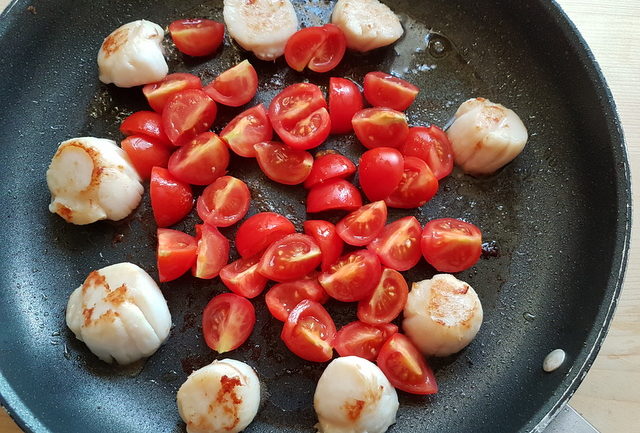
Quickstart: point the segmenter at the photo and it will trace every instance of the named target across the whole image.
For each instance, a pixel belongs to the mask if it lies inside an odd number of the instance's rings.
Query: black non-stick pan
[[[458,275],[477,290],[485,308],[485,322],[473,344],[455,356],[431,361],[441,389],[437,396],[421,397],[400,392],[401,407],[391,432],[520,432],[540,430],[577,387],[599,350],[621,287],[630,229],[629,171],[620,125],[610,93],[585,43],[557,5],[547,0],[509,1],[488,0],[468,1],[433,0],[388,2],[402,19],[406,36],[395,45],[364,55],[350,53],[332,74],[298,74],[282,61],[260,62],[227,39],[224,48],[212,58],[192,59],[175,52],[167,40],[170,70],[198,73],[206,82],[245,57],[257,68],[261,83],[255,102],[267,102],[286,85],[306,79],[325,87],[329,75],[350,77],[359,82],[371,69],[392,72],[418,85],[422,91],[408,113],[412,125],[445,124],[463,100],[481,95],[516,110],[527,126],[531,137],[523,155],[491,177],[475,178],[456,172],[442,182],[437,196],[415,213],[422,222],[438,217],[458,217],[476,223],[493,246],[475,267]],[[139,89],[120,89],[99,83],[95,56],[103,38],[121,24],[143,17],[164,26],[181,17],[207,17],[222,21],[222,1],[56,1],[18,0],[0,17],[0,216],[0,391],[3,403],[25,430],[36,432],[180,432],[184,429],[176,410],[175,393],[190,372],[219,357],[205,346],[200,329],[201,310],[211,297],[225,290],[218,280],[200,281],[188,276],[162,286],[175,323],[168,341],[146,363],[124,368],[102,363],[65,327],[64,312],[68,296],[93,269],[128,260],[155,274],[155,229],[148,199],[126,220],[74,227],[49,212],[45,170],[60,140],[87,135],[121,140],[118,125],[127,114],[147,107]],[[324,365],[305,362],[290,353],[279,339],[281,323],[270,317],[260,296],[256,299],[257,325],[247,344],[227,355],[247,362],[257,370],[265,391],[260,411],[247,432],[312,432],[315,419],[311,397]],[[270,210],[286,214],[300,228],[305,216],[303,188],[275,184],[264,177],[254,160],[233,158],[229,172],[247,181],[253,196],[250,214]],[[327,22],[334,2],[319,0],[294,2],[303,27]],[[353,136],[331,137],[321,148],[337,149],[356,161],[362,149]],[[543,358],[556,347],[567,351],[567,360],[557,372],[543,373]],[[339,327],[356,318],[354,305],[328,303]],[[411,281],[428,278],[436,272],[424,262],[405,276]],[[241,109],[223,108],[214,128],[216,132]],[[196,219],[193,215],[176,228],[191,231]],[[393,210],[390,220],[411,213]],[[320,215],[335,221],[338,214]],[[223,232],[232,238],[234,227]]]

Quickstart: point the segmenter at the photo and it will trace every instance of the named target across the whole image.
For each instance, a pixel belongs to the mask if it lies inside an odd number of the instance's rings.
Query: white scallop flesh
[[[413,284],[404,310],[403,328],[405,333],[421,351],[425,356],[446,356],[458,352],[468,345],[475,337],[481,326],[483,318],[483,312],[480,300],[471,286],[449,274],[437,274],[432,279],[419,282]]]
[[[243,48],[254,53],[257,58],[264,60],[274,60],[282,55],[287,41],[298,29],[298,20],[293,6],[290,0],[225,0],[223,12],[224,19],[229,35]]]
[[[335,359],[327,366],[318,382],[314,397],[314,406],[319,422],[315,426],[320,433],[384,433],[395,421],[399,404],[396,391],[382,372],[374,363],[356,356],[348,356]]]
[[[476,98],[465,101],[459,108],[455,114],[454,121],[448,130],[447,134],[452,146],[455,163],[468,173],[477,175],[490,174],[509,163],[522,152],[528,139],[528,132],[520,117],[512,110],[483,98]]]
[[[332,23],[336,25],[342,29],[346,37],[348,47],[357,51],[364,52],[392,44],[403,35],[403,28],[396,14],[387,6],[377,0],[337,0],[332,15]]]
[[[89,224],[103,219],[121,220],[130,214],[139,204],[144,191],[140,178],[125,152],[112,140],[89,137],[81,137],[65,141],[60,144],[46,173],[48,186],[51,193],[50,211],[59,215],[68,222],[79,225]]]
[[[97,59],[99,70],[99,80],[106,84],[112,83],[119,87],[127,88],[155,82],[162,80],[168,74],[168,66],[164,57],[164,51],[162,45],[164,34],[163,28],[152,22],[144,20],[138,20],[126,24],[118,28],[105,38],[99,50]]]
[[[66,317],[67,326],[71,329],[79,340],[83,341],[94,354],[107,363],[129,364],[153,354],[167,338],[171,327],[171,317],[166,301],[156,283],[143,269],[131,263],[125,262],[116,264],[91,272],[82,285],[73,291],[67,304]]]
[[[217,360],[206,366],[192,373],[182,385],[177,394],[177,403],[180,416],[185,423],[188,433],[236,433],[245,429],[254,419],[258,410],[260,399],[260,384],[257,375],[250,366],[240,361],[229,359]]]

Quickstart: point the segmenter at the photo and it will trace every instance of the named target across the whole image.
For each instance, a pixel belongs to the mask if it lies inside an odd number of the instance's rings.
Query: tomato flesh
[[[266,304],[271,314],[278,320],[285,322],[293,309],[302,301],[306,299],[314,301],[322,304],[327,301],[328,297],[318,282],[315,276],[312,278],[305,278],[298,280],[289,282],[279,283],[270,288],[265,297]]]
[[[230,158],[227,146],[215,133],[207,131],[202,133],[195,137],[192,141],[177,149],[171,156],[168,163],[168,169],[175,177],[187,183],[194,185],[209,185],[221,176],[225,174]]]
[[[338,179],[329,181],[311,188],[307,196],[307,202],[306,207],[308,213],[320,212],[330,210],[339,210],[352,211],[357,209],[362,206],[362,198],[359,192],[355,186],[346,180]]]
[[[332,179],[346,178],[355,173],[356,169],[355,165],[346,157],[337,153],[328,153],[318,157],[314,160],[312,168],[310,173],[304,182],[304,187],[308,189]]]
[[[201,89],[188,89],[173,94],[168,100],[162,114],[162,124],[165,132],[172,143],[177,146],[183,145],[191,141],[199,134],[209,130],[216,117],[217,111],[216,103]]]
[[[143,86],[142,91],[152,109],[158,113],[162,112],[169,98],[177,92],[188,89],[202,89],[202,84],[200,78],[192,74],[186,73],[174,73],[168,75],[160,81]]]
[[[357,85],[350,80],[343,78],[330,77],[329,86],[329,111],[331,123],[331,134],[344,134],[353,132],[352,119],[355,114],[364,108],[362,94]]]
[[[281,333],[281,338],[289,349],[298,356],[306,360],[314,362],[325,362],[331,359],[333,355],[333,344],[336,334],[336,327],[330,315],[319,303],[307,299],[302,301],[292,310],[287,319]]]
[[[357,356],[371,361],[375,361],[383,344],[394,334],[398,332],[398,327],[392,324],[372,325],[358,321],[354,321],[341,328],[337,333],[334,346],[340,356]]]
[[[482,250],[482,236],[480,230],[474,224],[451,218],[443,218],[430,221],[426,224],[422,233],[421,246],[423,255],[426,261],[439,271],[451,273],[465,270],[476,264],[480,257]]]
[[[362,246],[366,245],[374,239],[384,227],[387,219],[387,207],[384,201],[378,201],[363,206],[357,210],[351,213],[338,222],[336,229],[339,236],[348,244],[356,246]]]
[[[413,103],[419,91],[417,87],[406,81],[386,73],[385,72],[370,72],[365,75],[364,82],[364,94],[367,101],[374,107],[387,107],[399,111],[404,111]]]
[[[358,303],[357,314],[358,319],[363,322],[374,325],[389,323],[397,317],[404,308],[408,297],[408,286],[402,274],[392,269],[385,268],[378,283],[370,295]]]
[[[171,142],[165,132],[163,123],[160,114],[150,111],[138,111],[127,117],[122,123],[119,129],[125,136],[138,135],[147,136],[158,141],[160,144],[171,145]]]
[[[222,227],[227,227],[234,224],[244,217],[249,208],[250,202],[250,193],[246,184],[241,180],[231,176],[222,176],[216,180],[203,191],[202,195],[198,198],[196,207],[198,215],[204,222],[213,226]]]
[[[261,258],[258,256],[247,258],[241,258],[223,267],[219,274],[221,280],[226,287],[236,294],[248,298],[253,298],[259,295],[264,289],[267,283],[267,279],[257,272],[258,263]]]
[[[340,301],[347,302],[352,302],[359,301],[369,296],[379,281],[381,274],[381,266],[379,260],[376,255],[366,250],[358,250],[342,257],[327,270],[323,272],[318,276],[318,280],[329,296]]]
[[[242,257],[249,257],[260,254],[272,244],[290,234],[295,233],[295,228],[292,222],[285,217],[279,214],[271,212],[264,212],[253,215],[241,224],[236,233],[235,245],[238,252]]]
[[[122,140],[121,145],[122,149],[126,152],[131,162],[142,179],[146,180],[150,179],[151,171],[154,166],[164,167],[166,168],[171,155],[171,151],[167,145],[161,143],[155,139],[147,136],[136,135],[132,135]]]
[[[177,279],[189,270],[195,261],[197,244],[194,237],[179,231],[170,229],[160,228],[157,231],[158,244],[157,253],[157,266],[160,282],[167,282]]]
[[[433,125],[429,127],[411,127],[405,142],[400,149],[403,155],[417,157],[425,161],[437,179],[439,180],[447,176],[452,172],[454,159],[450,142],[445,132],[436,126]]]
[[[337,26],[330,23],[320,27],[309,27],[301,29],[290,37],[286,44],[284,53],[286,61],[290,67],[300,72],[307,67],[312,71],[321,73],[329,71],[339,64],[343,57],[346,50],[346,38],[342,30]]]
[[[262,275],[271,280],[281,282],[289,281],[299,279],[305,276],[315,269],[321,262],[321,251],[319,247],[312,237],[302,234],[295,233],[286,236],[272,244],[264,253],[258,266],[258,270]]]
[[[430,200],[437,193],[438,187],[438,181],[424,161],[415,157],[405,157],[402,178],[399,185],[385,200],[386,204],[390,207],[407,209],[420,207]]]
[[[342,253],[344,245],[342,240],[337,233],[335,225],[329,222],[320,220],[308,220],[303,223],[305,235],[306,234],[314,238],[320,248],[322,255],[321,269],[324,271],[328,270],[331,265],[336,262]]]
[[[169,26],[169,31],[174,42],[179,51],[190,56],[206,56],[214,53],[223,42],[224,34],[224,25],[218,22],[207,19],[183,19],[172,22]]]
[[[254,145],[257,160],[260,167],[267,177],[273,181],[289,185],[295,185],[303,182],[309,175],[312,169],[313,163],[313,157],[310,153],[303,150],[295,149],[278,142],[271,141],[269,142],[262,142]]]
[[[368,244],[369,249],[377,254],[382,264],[387,267],[400,271],[405,271],[414,267],[418,262],[422,256],[420,243],[422,234],[422,228],[418,220],[412,216],[408,216],[400,219],[391,223],[384,227],[377,237]]]
[[[367,198],[372,201],[383,200],[389,196],[397,187],[402,179],[404,168],[404,159],[401,153],[396,149],[388,147],[380,147],[366,151],[361,155],[358,171],[360,185]]]
[[[227,124],[220,134],[220,138],[226,142],[233,152],[243,157],[256,157],[256,152],[253,146],[260,142],[273,140],[273,131],[265,109],[263,105],[259,104],[241,113]]]
[[[172,176],[167,169],[160,167],[154,167],[151,172],[150,191],[151,204],[155,221],[158,227],[166,227],[174,224],[183,219],[191,210],[193,206],[193,195],[190,186]]]
[[[219,353],[224,353],[237,348],[245,342],[252,333],[256,320],[254,307],[247,299],[232,293],[225,293],[216,296],[208,303],[203,312],[202,321],[202,331],[207,345],[213,350]]]
[[[221,104],[234,107],[238,107],[247,103],[255,96],[258,86],[258,78],[255,70],[248,60],[244,61],[220,74],[214,81],[203,88],[204,92],[208,95],[215,101]]]
[[[360,111],[353,116],[352,121],[352,125],[355,133],[360,142],[366,147],[370,149],[378,147],[389,147],[396,148],[400,146],[405,142],[409,129],[406,117],[403,113],[389,108],[369,108]]]
[[[221,234],[216,227],[211,226],[207,224],[196,225],[197,255],[196,260],[192,268],[192,273],[196,278],[205,279],[212,279],[219,275],[222,268],[228,264],[230,247],[228,239]]]

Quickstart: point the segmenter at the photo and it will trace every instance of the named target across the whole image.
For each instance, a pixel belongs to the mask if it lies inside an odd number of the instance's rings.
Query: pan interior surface
[[[463,218],[481,227],[485,241],[494,241],[498,252],[457,276],[474,286],[482,301],[486,319],[476,340],[458,355],[432,361],[441,390],[437,395],[423,397],[399,392],[401,406],[392,432],[510,432],[531,430],[573,392],[597,352],[621,285],[630,223],[628,170],[620,128],[607,88],[583,42],[555,4],[544,1],[513,2],[484,0],[469,2],[400,0],[389,4],[401,18],[406,34],[396,45],[363,55],[351,53],[330,74],[296,73],[284,61],[262,62],[235,46],[227,35],[224,48],[208,59],[182,57],[167,39],[170,72],[195,72],[205,83],[246,57],[257,67],[260,83],[257,97],[247,106],[268,102],[285,86],[305,79],[326,88],[330,76],[348,77],[360,83],[367,71],[389,71],[419,86],[421,91],[407,114],[412,125],[445,124],[462,101],[480,95],[513,109],[525,123],[531,136],[523,154],[495,175],[479,179],[457,172],[442,181],[438,195],[417,212],[390,210],[390,221],[414,213],[422,223],[437,217]],[[262,296],[255,299],[257,322],[253,334],[241,348],[220,357],[207,348],[200,333],[201,311],[211,297],[226,290],[218,280],[201,281],[188,276],[161,286],[175,323],[168,341],[144,363],[124,368],[103,364],[64,326],[66,299],[91,270],[128,260],[155,274],[155,227],[147,193],[140,207],[127,220],[74,227],[48,212],[47,166],[60,141],[86,135],[122,140],[117,126],[131,112],[147,108],[140,89],[120,89],[99,83],[95,58],[103,38],[123,23],[143,18],[165,26],[178,18],[205,17],[222,21],[222,2],[67,1],[33,2],[19,0],[6,10],[0,21],[0,107],[1,178],[4,191],[0,199],[3,216],[0,280],[2,331],[0,335],[0,393],[24,429],[37,432],[183,432],[175,403],[175,393],[190,372],[224,356],[245,361],[255,368],[263,384],[264,398],[257,417],[246,432],[312,432],[316,420],[312,404],[315,385],[325,365],[305,362],[289,352],[279,338],[282,324],[269,315]],[[244,180],[252,191],[251,214],[268,210],[285,214],[301,230],[305,215],[303,188],[280,185],[267,180],[254,160],[233,157],[228,173]],[[333,1],[307,0],[293,2],[303,27],[328,22]],[[336,149],[356,162],[363,149],[353,135],[330,137],[320,149]],[[567,362],[552,375],[542,372],[542,359],[556,347],[567,351]],[[356,319],[354,304],[328,303],[337,327]],[[423,262],[405,275],[409,282],[430,278],[435,271]],[[243,109],[221,108],[213,131],[217,131]],[[190,232],[198,217],[191,216],[175,228]],[[233,240],[235,227],[221,231]],[[318,215],[335,222],[340,214]],[[436,41],[446,48],[444,54],[433,48]]]

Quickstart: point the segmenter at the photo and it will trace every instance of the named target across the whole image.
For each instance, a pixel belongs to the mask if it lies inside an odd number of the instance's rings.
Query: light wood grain
[[[603,433],[617,433],[638,431],[638,414],[640,410],[640,215],[636,210],[634,217],[630,259],[624,288],[617,311],[608,336],[594,365],[570,403]],[[640,0],[558,0],[588,42],[603,70],[614,95],[624,127],[633,176],[634,202],[637,208],[640,204],[640,25]],[[21,431],[0,408],[0,433],[20,433]],[[8,4],[10,0],[0,0],[0,11]]]

